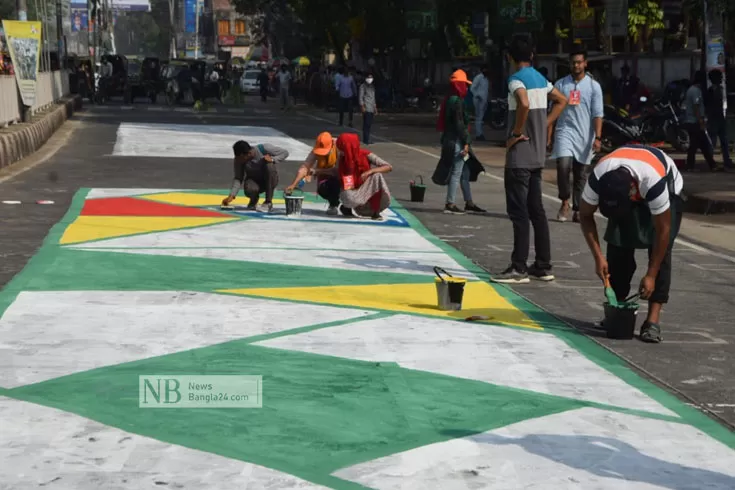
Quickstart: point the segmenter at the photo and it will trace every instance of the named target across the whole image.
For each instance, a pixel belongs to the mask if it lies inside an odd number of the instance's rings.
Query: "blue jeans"
[[[471,202],[472,198],[469,179],[470,170],[465,164],[464,157],[461,153],[463,148],[458,142],[455,146],[453,161],[449,184],[447,190],[447,195],[446,204],[454,204],[456,199],[457,187],[460,185],[465,202]]]
[[[716,147],[717,141],[719,138],[724,165],[729,166],[733,165],[729,152],[728,131],[727,121],[710,121],[708,131],[713,144],[713,148]]]

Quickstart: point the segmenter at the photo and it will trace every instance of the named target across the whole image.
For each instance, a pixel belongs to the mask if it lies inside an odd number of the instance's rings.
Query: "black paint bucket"
[[[608,301],[603,304],[604,310],[604,326],[608,338],[615,339],[628,340],[634,337],[637,315],[639,307],[638,303],[622,303],[618,305],[611,305]]]
[[[423,182],[423,178],[421,176],[417,176],[420,180],[421,184],[416,184],[415,180],[410,182],[410,190],[411,202],[423,202],[426,190],[426,187]]]

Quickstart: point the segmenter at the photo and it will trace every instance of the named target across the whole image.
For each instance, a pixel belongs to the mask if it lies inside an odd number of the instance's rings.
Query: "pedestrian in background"
[[[706,86],[706,76],[702,70],[695,72],[693,83],[686,92],[685,99],[685,113],[684,120],[685,126],[689,134],[689,146],[687,154],[686,170],[691,171],[695,169],[696,163],[696,151],[700,148],[711,171],[715,171],[719,170],[713,154],[713,145],[707,132],[706,113],[703,90]]]
[[[724,110],[724,91],[722,86],[723,74],[720,70],[711,70],[708,74],[711,85],[707,91],[706,104],[705,103],[708,121],[708,130],[714,150],[719,139],[724,166],[729,170],[735,168],[729,152],[728,128]]]
[[[474,204],[471,192],[470,184],[472,169],[466,164],[471,158],[469,124],[469,116],[465,110],[464,99],[468,92],[468,87],[471,83],[463,70],[457,70],[450,76],[450,92],[442,103],[436,128],[441,132],[442,155],[432,180],[439,185],[448,185],[446,201],[444,212],[450,214],[462,214],[469,212],[484,213],[485,211]],[[465,201],[465,207],[463,212],[455,203],[458,186],[460,187]],[[472,163],[480,163],[473,159]]]
[[[491,280],[500,283],[528,283],[530,277],[549,282],[555,278],[551,272],[551,250],[548,224],[542,200],[542,172],[546,158],[548,126],[556,121],[566,105],[567,98],[532,66],[532,47],[528,39],[517,37],[511,43],[508,54],[509,65],[514,72],[509,78],[508,84],[509,92],[509,133],[506,145],[506,163],[504,177],[507,211],[513,226],[514,243],[510,267]],[[532,267],[527,266],[530,244],[530,224],[533,224],[536,256]],[[548,99],[555,103],[547,115]]]
[[[357,88],[353,76],[347,72],[346,67],[340,67],[340,74],[337,79],[336,86],[339,98],[339,124],[341,127],[344,123],[344,116],[345,112],[349,112],[349,118],[348,123],[349,127],[353,127],[353,114],[354,116],[353,100],[357,94]]]
[[[555,87],[569,100],[556,124],[549,125],[548,143],[553,149],[551,158],[556,160],[557,174],[558,196],[562,203],[556,218],[562,222],[568,221],[570,196],[572,200],[573,222],[579,222],[579,213],[580,199],[589,174],[594,153],[599,152],[601,147],[601,138],[604,109],[602,89],[599,83],[586,73],[587,63],[587,52],[581,48],[570,53],[570,74],[556,82]],[[570,188],[570,173],[572,177],[572,185]]]
[[[483,125],[485,113],[487,109],[489,95],[490,85],[488,76],[489,70],[487,66],[483,66],[482,71],[474,78],[470,91],[472,92],[475,115],[475,141],[484,141],[485,139],[483,132]]]
[[[359,87],[359,103],[362,111],[363,121],[363,144],[367,145],[371,144],[371,129],[374,117],[378,112],[377,107],[373,73],[369,73],[365,79],[365,82]]]
[[[281,110],[286,110],[290,108],[290,96],[289,94],[292,77],[286,65],[281,65],[280,70],[278,74],[278,78],[280,95],[281,103]]]

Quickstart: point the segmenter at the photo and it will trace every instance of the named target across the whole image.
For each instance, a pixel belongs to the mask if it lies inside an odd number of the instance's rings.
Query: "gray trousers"
[[[557,196],[563,201],[567,201],[572,197],[572,207],[573,211],[579,211],[581,196],[592,168],[592,165],[585,165],[577,161],[572,157],[561,157],[556,160],[557,170],[557,182],[559,195]],[[570,172],[572,175],[572,181],[570,186]]]

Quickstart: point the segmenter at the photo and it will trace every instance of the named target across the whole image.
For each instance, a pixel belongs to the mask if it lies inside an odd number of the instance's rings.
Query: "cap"
[[[328,155],[332,148],[333,144],[333,139],[332,135],[328,132],[322,132],[317,136],[316,143],[313,149],[314,154],[320,156],[324,156]]]
[[[631,190],[632,177],[628,171],[622,168],[617,170],[605,173],[598,181],[599,209],[602,215],[610,219],[621,219],[628,215],[632,206],[630,194]]]
[[[452,73],[451,77],[450,78],[450,82],[462,82],[466,83],[471,86],[472,82],[468,80],[466,72],[463,70],[459,69]]]

